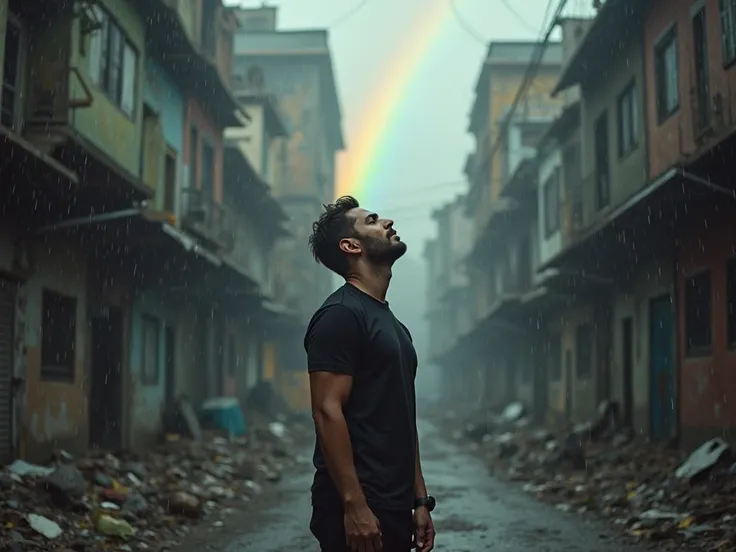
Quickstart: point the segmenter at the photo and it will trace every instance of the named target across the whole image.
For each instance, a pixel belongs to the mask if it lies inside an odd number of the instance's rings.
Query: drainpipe
[[[44,226],[36,230],[34,234],[42,234],[55,231],[60,229],[71,228],[88,225],[137,216],[142,214],[146,206],[143,201],[140,206],[106,213],[92,214],[85,216],[68,219],[50,225]]]

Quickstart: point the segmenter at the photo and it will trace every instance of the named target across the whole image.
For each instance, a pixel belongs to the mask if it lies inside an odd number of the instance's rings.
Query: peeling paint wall
[[[650,428],[650,311],[651,300],[674,292],[672,260],[654,261],[637,271],[628,290],[619,292],[614,299],[614,315],[611,381],[611,398],[619,402],[623,408],[625,392],[624,385],[624,350],[623,323],[626,318],[631,318],[633,328],[632,413],[634,428],[639,434],[649,434]]]
[[[88,441],[88,412],[86,354],[87,320],[86,278],[87,256],[77,248],[61,240],[50,237],[33,245],[33,253],[37,269],[23,287],[25,306],[25,332],[24,336],[26,373],[26,411],[21,423],[21,433],[26,457],[32,460],[44,459],[56,448],[63,448],[74,454],[85,451]],[[42,299],[44,288],[76,299],[75,377],[72,383],[48,381],[41,378],[41,357]]]
[[[727,318],[728,314],[726,264],[733,257],[736,246],[736,228],[733,223],[736,210],[722,205],[719,209],[697,210],[692,213],[686,224],[682,226],[679,236],[677,287],[677,311],[680,405],[680,420],[683,438],[687,441],[691,439],[701,440],[712,435],[719,435],[736,430],[736,402],[732,399],[736,394],[736,350],[729,347],[727,335]],[[711,344],[710,353],[695,357],[689,357],[686,352],[687,335],[686,328],[685,289],[687,278],[704,270],[709,270],[711,282],[710,308]]]
[[[196,182],[198,188],[201,181],[202,161],[201,149],[203,140],[207,140],[214,149],[214,201],[222,202],[223,192],[222,180],[223,166],[223,141],[222,136],[223,130],[216,127],[195,100],[189,98],[187,102],[184,133],[185,151],[185,163],[190,167],[193,146],[190,142],[191,135],[190,130],[194,124],[197,129],[200,144],[195,145],[198,152],[197,165],[197,175],[189,173],[190,182]]]
[[[184,358],[178,346],[182,338],[178,321],[187,316],[173,298],[155,290],[141,290],[136,296],[133,304],[132,327],[130,345],[130,369],[132,406],[131,411],[131,448],[140,448],[155,442],[161,433],[166,397],[166,363],[167,353],[165,328],[173,327],[176,335],[173,355],[176,360]],[[148,317],[156,323],[157,330],[158,364],[158,376],[155,381],[146,381],[144,377],[144,317]]]

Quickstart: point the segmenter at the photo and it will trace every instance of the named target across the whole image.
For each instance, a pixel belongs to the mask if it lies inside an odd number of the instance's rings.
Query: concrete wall
[[[20,422],[21,454],[32,460],[44,459],[56,448],[62,448],[74,454],[85,451],[88,441],[87,338],[87,317],[86,282],[87,256],[77,248],[59,239],[47,238],[33,244],[33,255],[37,264],[33,273],[20,289],[19,309],[23,322],[22,335],[16,335],[24,344],[25,356],[19,361],[24,362],[25,382],[25,412]],[[41,379],[41,360],[42,300],[44,288],[76,299],[75,377],[73,382],[58,382]]]
[[[677,295],[678,307],[678,355],[680,370],[680,419],[683,438],[701,440],[713,435],[732,434],[736,428],[736,403],[730,399],[736,392],[736,379],[733,368],[736,360],[736,353],[727,342],[727,316],[728,310],[727,295],[726,262],[732,258],[736,240],[736,231],[733,224],[735,212],[733,208],[693,212],[679,233],[680,245],[678,253]],[[686,343],[685,284],[688,277],[703,270],[709,270],[711,278],[711,349],[709,354],[690,358],[686,353]],[[708,225],[704,228],[702,220],[708,220]]]
[[[264,174],[264,149],[266,146],[264,139],[265,135],[265,116],[263,106],[254,104],[244,108],[250,119],[247,126],[239,127],[232,127],[225,129],[225,137],[233,140],[237,140],[237,147],[246,157],[256,172],[264,180],[268,175]]]
[[[648,434],[650,430],[650,304],[651,300],[667,294],[674,298],[673,266],[671,260],[663,258],[639,269],[633,277],[628,290],[619,290],[613,301],[613,329],[611,380],[611,399],[618,401],[623,407],[624,395],[623,352],[623,320],[629,316],[632,320],[634,338],[633,347],[632,412],[634,429],[641,434]]]
[[[582,89],[581,118],[582,145],[583,209],[583,223],[586,225],[593,221],[598,214],[595,193],[595,180],[591,177],[595,170],[595,124],[599,116],[607,111],[608,130],[610,189],[610,208],[620,204],[643,186],[647,180],[644,114],[639,106],[638,115],[638,144],[635,149],[622,157],[619,154],[618,141],[619,132],[618,111],[618,97],[631,82],[635,82],[638,106],[644,105],[644,78],[642,52],[642,45],[634,41],[619,52],[616,61],[609,65],[601,68],[604,73]]]
[[[180,340],[177,322],[181,316],[180,310],[172,300],[156,290],[139,290],[134,299],[132,311],[132,320],[130,345],[130,370],[131,390],[130,397],[132,402],[131,417],[131,447],[139,448],[155,441],[160,435],[162,427],[162,415],[165,407],[166,375],[166,359],[167,355],[165,335],[165,327],[171,326],[177,329],[177,340]],[[143,316],[149,316],[156,320],[158,327],[158,381],[148,383],[143,380],[143,340]],[[175,346],[174,359],[181,358],[179,348]]]
[[[136,175],[140,174],[141,139],[142,127],[142,106],[144,84],[145,26],[132,4],[110,0],[102,0],[104,7],[124,30],[137,51],[137,63],[135,108],[132,118],[125,114],[98,88],[89,79],[89,68],[90,60],[80,54],[80,41],[79,17],[73,20],[71,51],[71,65],[78,68],[85,78],[86,84],[92,91],[95,100],[90,107],[74,110],[70,117],[74,128],[131,173]],[[84,98],[84,91],[75,75],[69,74],[70,97],[75,99]],[[90,48],[86,48],[87,56]]]
[[[185,129],[184,124],[186,100],[182,92],[177,86],[167,71],[151,58],[147,58],[145,64],[145,76],[144,99],[147,104],[161,116],[163,133],[168,146],[181,155],[183,154]]]
[[[540,264],[543,264],[555,256],[560,250],[562,246],[562,239],[561,224],[559,230],[547,237],[545,230],[545,222],[546,210],[544,188],[548,178],[554,173],[554,171],[562,166],[562,158],[560,148],[554,148],[551,152],[543,157],[539,165],[537,193],[538,214],[537,221]],[[563,182],[561,177],[559,186],[560,190],[559,198],[561,206],[564,200],[563,195]],[[560,210],[560,223],[562,223],[561,217],[562,213]]]
[[[700,137],[697,142],[694,127],[695,112],[693,108],[691,95],[695,85],[693,62],[694,54],[691,11],[694,3],[689,0],[658,0],[653,3],[646,23],[644,52],[646,56],[647,94],[646,101],[648,117],[649,175],[654,178],[679,161],[683,155],[690,155],[701,149],[708,147],[725,132],[733,127],[733,113],[736,109],[736,65],[730,64],[724,67],[727,62],[722,51],[719,4],[717,0],[705,0],[707,32],[707,51],[709,75],[709,94],[712,99],[719,95],[723,104],[722,108],[725,127]],[[654,52],[657,41],[673,24],[677,26],[677,34],[679,74],[679,109],[667,119],[660,122],[657,117]]]
[[[185,162],[189,167],[193,149],[190,143],[190,130],[193,124],[197,129],[200,143],[194,146],[197,148],[197,175],[189,173],[189,183],[197,183],[196,187],[200,188],[202,169],[202,141],[206,139],[214,149],[214,200],[218,202],[222,201],[223,188],[222,184],[223,172],[223,144],[222,129],[217,128],[194,99],[189,98],[187,102],[185,122]]]

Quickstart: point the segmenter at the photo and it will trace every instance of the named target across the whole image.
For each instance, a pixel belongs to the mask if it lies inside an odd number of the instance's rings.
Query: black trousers
[[[310,530],[320,544],[322,552],[351,552],[346,542],[346,537],[344,529],[344,511],[339,507],[331,507],[314,506],[310,526]],[[413,517],[411,510],[405,511],[384,511],[372,509],[374,515],[378,518],[382,534],[383,552],[408,552],[412,551],[414,530]]]

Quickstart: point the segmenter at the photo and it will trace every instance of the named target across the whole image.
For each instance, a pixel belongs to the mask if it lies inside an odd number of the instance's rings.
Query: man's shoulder
[[[333,307],[342,307],[355,313],[359,312],[361,308],[361,302],[347,285],[343,285],[327,297],[315,313],[315,316],[324,311]]]

